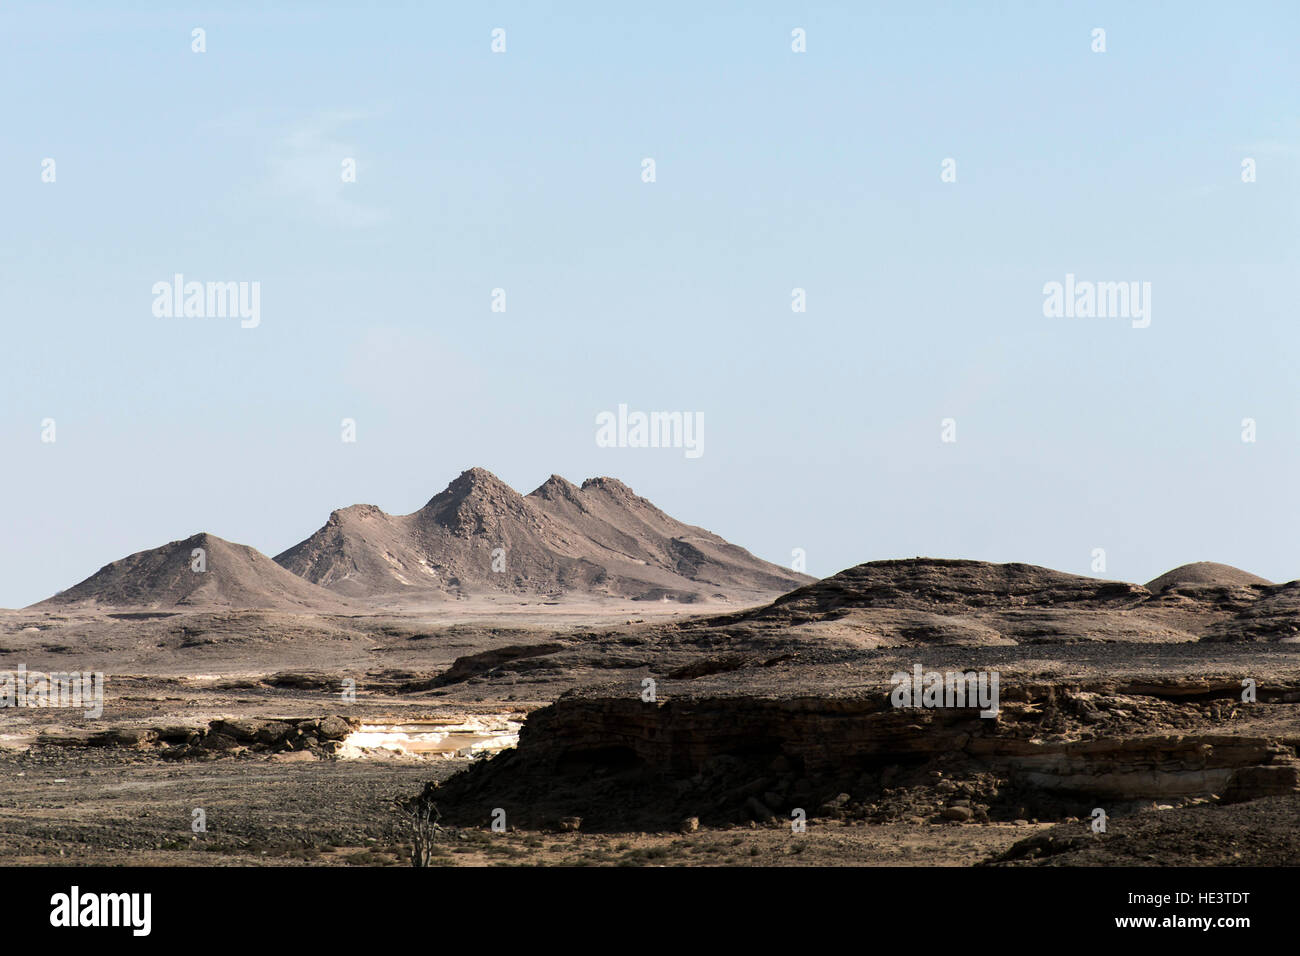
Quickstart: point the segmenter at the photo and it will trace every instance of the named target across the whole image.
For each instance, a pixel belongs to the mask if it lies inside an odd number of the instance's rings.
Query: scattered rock
[[[140,729],[122,728],[111,728],[92,735],[85,742],[90,746],[111,746],[137,748],[152,742],[157,739],[157,734],[153,731]]]

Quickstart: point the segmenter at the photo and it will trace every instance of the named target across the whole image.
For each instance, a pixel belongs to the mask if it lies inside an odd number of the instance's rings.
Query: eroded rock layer
[[[569,696],[529,716],[517,747],[451,780],[440,790],[440,804],[452,820],[474,825],[499,806],[524,827],[579,816],[591,827],[669,827],[692,816],[709,823],[761,822],[803,811],[808,817],[851,815],[873,820],[936,816],[959,821],[1088,815],[1097,801],[1204,800],[1239,801],[1296,790],[1300,723],[1292,733],[1232,732],[1250,708],[1274,708],[1293,720],[1300,709],[1300,684],[1263,687],[1256,703],[1244,704],[1232,683],[1210,681],[1185,687],[1021,686],[1005,692],[997,718],[983,718],[970,708],[930,709],[895,708],[886,695],[794,697],[688,697],[650,704],[636,697]]]

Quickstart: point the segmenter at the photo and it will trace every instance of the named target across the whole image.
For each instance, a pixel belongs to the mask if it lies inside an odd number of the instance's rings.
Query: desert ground
[[[1242,616],[1257,633],[1282,633],[1258,605],[1278,596],[1192,587],[1160,601],[1104,583],[1074,595],[1056,578],[1024,585],[1040,597],[959,597],[900,562],[885,598],[871,580],[857,596],[837,585],[758,609],[722,606],[707,614],[663,602],[467,600],[426,612],[312,615],[270,610],[97,611],[43,607],[0,615],[0,669],[103,671],[103,716],[63,708],[7,710],[0,737],[0,862],[198,865],[410,865],[411,819],[398,805],[435,781],[441,826],[430,862],[435,865],[1051,865],[1293,863],[1300,859],[1295,753],[1300,741],[1300,644],[1286,639],[1221,639]],[[890,676],[920,664],[935,670],[999,672],[1001,711],[992,721],[965,709],[901,710],[889,706]],[[1256,702],[1241,701],[1242,678],[1255,681]],[[1106,833],[1092,831],[1097,807],[1107,812]],[[491,826],[496,809],[505,809],[504,830]],[[646,679],[655,681],[655,701],[645,701]],[[910,632],[924,618],[926,643]]]
[[[394,517],[366,504],[335,511],[321,529],[274,559],[205,532],[118,560],[43,603],[0,613],[0,697],[38,673],[102,674],[102,701],[0,708],[0,863],[407,865],[420,836],[430,865],[555,864],[1023,866],[1300,863],[1300,582],[1276,584],[1229,566],[1196,561],[1142,585],[1073,575],[1037,566],[923,558],[864,562],[820,581],[763,561],[703,529],[676,521],[614,479],[550,480],[525,497],[481,469],[469,469],[415,513]]]

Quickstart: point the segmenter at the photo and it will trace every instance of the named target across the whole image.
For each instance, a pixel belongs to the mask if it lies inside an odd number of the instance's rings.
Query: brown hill
[[[188,538],[134,554],[109,564],[78,584],[40,603],[47,605],[79,604],[110,607],[279,609],[289,611],[338,611],[345,606],[338,596],[288,572],[258,550],[205,533],[198,533]],[[204,551],[205,571],[193,570],[193,553],[197,548]]]
[[[920,558],[866,562],[781,596],[769,604],[736,613],[694,619],[674,626],[689,633],[719,629],[731,634],[798,634],[823,640],[846,640],[856,646],[885,647],[932,645],[1027,644],[1090,641],[1183,643],[1187,642],[1294,641],[1300,639],[1300,581],[1278,586],[1220,564],[1187,565],[1145,586],[1090,578],[1025,564],[995,564],[979,561]]]
[[[770,606],[771,615],[815,615],[851,608],[883,608],[951,612],[1032,607],[1105,606],[1134,602],[1149,596],[1146,589],[1133,584],[1095,579],[1021,563],[999,564],[978,561],[918,558],[905,560],[887,560],[864,563],[780,597]]]
[[[1192,638],[1163,622],[1133,622],[1122,619],[1125,611],[1151,597],[1145,588],[1127,583],[1098,580],[1024,564],[995,564],[979,561],[919,558],[864,563],[781,596],[769,605],[721,618],[699,620],[688,627],[743,623],[766,629],[798,629],[828,638],[845,638],[871,646],[904,646],[934,644],[1006,644],[1030,642],[1041,638],[1187,640]]]
[[[274,559],[287,570],[340,594],[364,597],[383,595],[433,596],[496,592],[560,595],[571,592],[646,600],[666,599],[689,602],[705,599],[760,600],[813,579],[767,562],[705,530],[676,521],[614,479],[592,478],[579,487],[556,475],[525,497],[482,468],[467,470],[416,513],[394,517],[371,505],[357,505],[334,512],[322,529]]]
[[[1213,562],[1196,562],[1183,565],[1159,576],[1147,584],[1146,588],[1155,594],[1172,587],[1205,587],[1218,588],[1257,585],[1272,585],[1271,581],[1234,567]]]

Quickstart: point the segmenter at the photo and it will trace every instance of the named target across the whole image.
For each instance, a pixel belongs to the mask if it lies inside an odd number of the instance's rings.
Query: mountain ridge
[[[602,476],[587,479],[579,486],[555,474],[524,496],[483,468],[469,468],[410,515],[390,515],[370,505],[336,510],[319,530],[275,557],[276,563],[307,580],[344,595],[367,598],[388,595],[495,593],[561,594],[571,592],[639,600],[756,600],[815,580],[766,561],[704,529],[675,520],[617,479]]]

